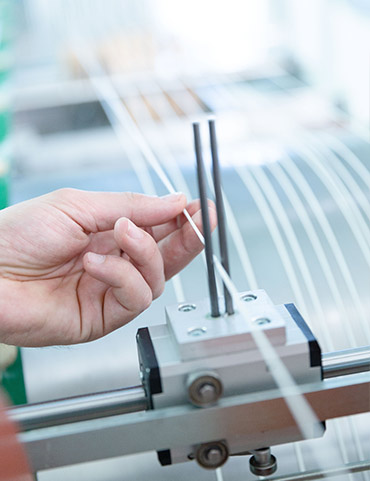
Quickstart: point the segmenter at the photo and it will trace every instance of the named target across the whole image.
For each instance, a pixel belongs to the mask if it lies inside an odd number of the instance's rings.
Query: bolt
[[[199,394],[199,398],[202,399],[203,403],[208,404],[214,402],[217,398],[217,391],[215,386],[211,384],[207,383],[205,383],[199,387],[198,394]]]
[[[185,313],[190,312],[196,309],[196,305],[194,304],[182,304],[178,306],[178,310]]]
[[[271,320],[267,318],[261,318],[254,320],[254,323],[257,325],[262,326],[260,325],[265,325],[271,323]]]
[[[214,469],[218,468],[224,464],[228,458],[229,452],[227,445],[222,441],[217,441],[215,442],[203,444],[198,447],[196,451],[196,459],[199,465],[207,469]]]
[[[219,463],[222,459],[222,453],[220,448],[218,447],[213,447],[206,452],[205,456],[209,464],[213,466],[216,465],[220,464]]]
[[[189,400],[193,405],[204,408],[215,404],[222,394],[223,390],[222,382],[216,372],[209,371],[204,372],[196,372],[189,375],[187,379],[187,385]]]

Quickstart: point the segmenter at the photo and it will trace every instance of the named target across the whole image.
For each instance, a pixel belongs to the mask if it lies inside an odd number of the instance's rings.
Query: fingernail
[[[144,237],[144,233],[143,230],[138,227],[132,222],[129,220],[128,219],[127,231],[127,235],[132,238],[135,239],[140,239]]]
[[[107,256],[98,254],[91,252],[90,251],[87,255],[88,259],[88,262],[95,264],[103,264]]]
[[[176,192],[174,193],[168,194],[164,196],[161,197],[161,199],[172,202],[174,202],[178,201],[180,197],[184,195],[182,192]]]

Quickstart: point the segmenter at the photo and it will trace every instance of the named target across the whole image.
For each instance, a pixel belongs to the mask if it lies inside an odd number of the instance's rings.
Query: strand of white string
[[[304,438],[309,439],[312,433],[312,426],[318,424],[318,420],[314,412],[302,394],[299,387],[262,330],[253,324],[249,323],[252,336],[268,368],[275,380],[276,384],[285,400],[292,415]],[[143,155],[166,187],[171,192],[175,192],[174,188],[133,120],[125,113],[120,99],[109,79],[98,69],[91,69],[91,64],[86,64],[86,52],[78,57],[88,74],[95,91],[103,105],[116,116],[116,120],[124,126],[137,144]],[[219,274],[233,298],[235,305],[248,323],[249,315],[247,307],[241,300],[238,291],[216,256],[214,256],[214,263]],[[184,211],[185,216],[189,221],[200,241],[204,244],[203,236],[192,220],[188,212]],[[324,457],[315,452],[316,459],[321,468],[325,466]]]
[[[369,230],[364,220],[360,214],[357,207],[348,193],[343,187],[342,183],[336,174],[332,169],[328,169],[326,163],[322,163],[315,154],[311,146],[304,145],[303,142],[297,142],[297,140],[292,140],[291,144],[300,157],[321,181],[332,197],[334,201],[338,206],[348,225],[352,231],[355,238],[363,254],[364,258],[370,269],[370,261]]]
[[[157,174],[171,194],[176,192],[176,191],[147,143],[145,138],[141,135],[135,135],[134,139],[137,143],[140,139],[140,144],[137,144],[144,158],[146,158],[150,165],[154,168],[152,161],[153,160],[156,167],[155,170]],[[123,125],[118,120],[126,120],[130,126],[131,119],[123,109],[121,102],[118,110],[115,103],[110,103],[105,106],[114,107],[111,113],[110,109],[105,109],[106,114],[114,131],[122,145],[124,137],[122,129]],[[149,193],[155,193],[155,188],[147,169],[144,175],[141,162],[137,166],[136,162],[130,162],[143,188],[144,192]],[[175,295],[177,302],[184,302],[185,296],[180,277],[177,275],[172,278]],[[204,237],[192,219],[188,211],[185,208],[183,212],[196,234],[204,246],[205,241]],[[216,472],[217,481],[223,481],[223,473],[220,467]],[[118,117],[116,119],[112,117],[112,113],[117,115],[117,109],[125,119]],[[89,79],[94,83],[100,79],[94,77],[94,79]],[[106,87],[104,81],[102,86]],[[99,82],[100,87],[103,82]],[[149,158],[146,156],[150,154]]]
[[[348,458],[348,455],[344,440],[344,435],[341,426],[340,420],[335,420],[333,423],[337,436],[339,446],[344,462],[347,462]],[[351,420],[348,420],[359,457],[359,459],[363,459],[363,451],[360,442],[357,430]],[[325,323],[320,323],[320,329],[323,330],[324,338],[326,341],[330,341],[330,345],[332,345],[330,336],[327,330]],[[346,322],[345,328],[349,334],[349,338],[351,339],[351,345],[354,341],[353,329],[352,331]],[[302,458],[300,450],[297,445],[295,446],[297,459],[298,464],[301,465]],[[276,229],[271,232],[276,241],[276,235],[277,233],[277,238],[279,241],[280,236],[279,232],[276,232]],[[316,309],[319,307],[319,313],[321,310],[321,318],[322,316],[322,309],[317,304],[317,295],[313,298],[314,300],[316,296],[316,303],[315,301]],[[281,218],[282,209],[279,209],[279,215],[277,212],[277,217],[280,222]],[[224,94],[226,89],[221,87],[221,93]],[[234,101],[233,95],[231,95],[227,97]],[[292,239],[292,233],[284,231],[289,234],[290,239]],[[309,280],[306,274],[304,277],[305,281]],[[292,244],[293,251],[296,251],[297,255],[297,250]],[[244,96],[244,91],[238,93]],[[280,254],[282,254],[281,247],[281,241],[280,244]],[[299,257],[296,256],[297,261],[299,261]],[[271,226],[271,222],[267,223],[267,224]],[[266,222],[266,218],[264,214],[264,218]],[[351,478],[352,474],[348,477]],[[264,101],[261,98],[260,101]],[[295,164],[292,162],[293,166]],[[285,247],[283,251],[284,254]],[[325,253],[324,255],[326,260]],[[274,227],[274,223],[272,226]],[[312,295],[312,288],[311,293]],[[307,268],[306,271],[307,274]]]

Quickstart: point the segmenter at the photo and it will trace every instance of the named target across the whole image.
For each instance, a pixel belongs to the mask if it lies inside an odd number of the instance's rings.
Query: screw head
[[[223,465],[227,460],[229,455],[229,451],[227,445],[221,441],[216,442],[208,443],[200,445],[197,449],[195,457],[199,465],[206,469],[216,469]]]
[[[245,302],[251,302],[257,299],[257,296],[253,294],[243,294],[245,295],[241,296],[241,300],[243,300]]]
[[[206,453],[206,458],[210,465],[215,466],[213,465],[218,465],[222,460],[222,452],[220,448],[218,447],[213,447],[207,452]]]
[[[196,309],[196,305],[195,304],[183,303],[185,304],[180,304],[178,307],[178,311],[183,312],[185,313],[190,312]]]
[[[207,331],[208,330],[204,327],[195,327],[193,328],[189,328],[187,332],[188,335],[193,337],[197,337],[202,335],[206,333]]]
[[[255,324],[260,326],[265,325],[271,323],[271,320],[267,318],[259,318],[253,321]]]
[[[187,385],[189,400],[193,405],[200,407],[207,407],[216,403],[221,396],[223,391],[223,387],[221,381],[216,373],[212,372],[205,372],[201,373],[193,373],[188,376]]]
[[[209,383],[205,383],[199,387],[198,392],[199,398],[201,398],[205,404],[208,404],[214,402],[218,395],[217,392],[215,385]]]

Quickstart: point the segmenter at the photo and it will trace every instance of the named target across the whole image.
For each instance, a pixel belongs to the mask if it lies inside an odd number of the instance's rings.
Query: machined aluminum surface
[[[60,466],[136,453],[204,443],[219,439],[234,439],[235,443],[229,444],[231,454],[264,447],[267,443],[273,445],[292,440],[292,433],[295,433],[295,440],[300,440],[300,435],[284,399],[277,389],[230,397],[220,400],[217,406],[206,409],[198,409],[188,405],[178,406],[139,413],[134,413],[40,429],[23,433],[18,436],[26,449],[32,466],[35,471]],[[368,411],[370,400],[370,377],[368,373],[360,373],[301,386],[302,393],[313,408],[319,420],[325,420]],[[252,445],[238,444],[237,438],[244,435],[247,431],[250,436]],[[174,429],[174,426],[185,426],[187,429]]]
[[[284,320],[264,290],[256,290],[252,292],[240,292],[241,298],[253,295],[252,299],[246,301],[250,315],[247,320],[237,310],[231,317],[226,314],[214,319],[210,314],[209,302],[205,299],[192,303],[195,308],[184,312],[177,303],[166,308],[167,322],[176,341],[182,360],[189,360],[207,356],[212,356],[250,349],[254,347],[254,342],[252,337],[250,324],[262,328],[272,344],[277,345],[283,345],[286,341]],[[262,324],[261,319],[266,321]]]

